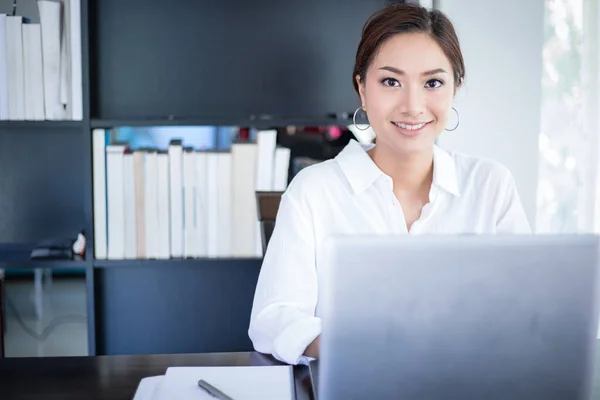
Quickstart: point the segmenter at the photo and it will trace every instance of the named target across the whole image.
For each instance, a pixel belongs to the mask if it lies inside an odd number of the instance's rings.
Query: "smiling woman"
[[[318,357],[321,328],[319,297],[327,289],[318,286],[318,277],[324,267],[323,243],[328,236],[339,234],[376,234],[381,235],[530,233],[530,229],[511,173],[497,162],[463,154],[447,152],[435,145],[435,140],[446,127],[456,92],[464,81],[465,69],[458,39],[450,20],[442,13],[414,5],[397,4],[380,10],[366,21],[356,56],[353,82],[377,139],[376,145],[364,145],[352,140],[336,158],[307,167],[294,177],[281,199],[275,227],[266,251],[257,286],[250,323],[249,335],[257,351],[271,354],[282,361],[294,364],[300,362],[303,356]]]
[[[386,134],[390,129],[412,138],[424,133],[429,135],[429,139],[420,142],[430,148],[433,140],[445,126],[454,96],[464,80],[465,67],[457,35],[451,23],[443,13],[435,11],[426,12],[422,7],[396,6],[397,11],[401,8],[403,12],[390,12],[394,8],[384,9],[371,16],[364,26],[362,39],[357,52],[353,76],[353,84],[361,98],[363,111],[368,109],[369,121],[378,135],[378,141],[391,145]],[[410,150],[405,143],[397,151]],[[366,86],[367,80],[377,83]],[[423,107],[427,107],[426,113],[421,113]]]

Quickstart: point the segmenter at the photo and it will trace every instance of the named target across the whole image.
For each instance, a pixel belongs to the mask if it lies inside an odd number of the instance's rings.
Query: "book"
[[[25,78],[24,69],[23,46],[22,24],[23,18],[18,16],[8,16],[6,19],[6,37],[8,70],[8,85],[9,107],[9,118],[12,120],[25,120]]]
[[[6,34],[7,28],[6,24],[7,18],[7,14],[0,14],[0,120],[9,120],[9,91],[8,70],[7,45]]]
[[[92,142],[93,144],[93,197],[94,201],[93,205],[94,219],[94,254],[96,259],[107,259],[107,239],[108,235],[107,220],[107,195],[106,154],[105,145],[106,137],[106,133],[104,129],[94,129]]]
[[[142,379],[134,396],[134,400],[190,400],[215,399],[198,385],[198,380],[204,380],[232,398],[238,400],[261,400],[266,399],[291,400],[295,398],[292,365],[278,365],[276,366],[246,366],[172,367],[168,368],[164,376],[155,376]]]

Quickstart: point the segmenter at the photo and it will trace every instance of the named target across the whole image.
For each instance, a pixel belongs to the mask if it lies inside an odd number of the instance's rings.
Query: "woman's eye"
[[[396,79],[392,78],[386,78],[382,80],[382,82],[385,86],[396,87],[400,86],[400,84]]]
[[[426,88],[432,89],[441,87],[443,84],[443,82],[437,79],[433,79],[428,81],[427,82],[425,86],[426,86]]]

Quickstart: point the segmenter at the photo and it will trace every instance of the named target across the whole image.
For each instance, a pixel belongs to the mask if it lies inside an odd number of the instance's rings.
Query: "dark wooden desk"
[[[272,358],[254,352],[250,353],[229,353],[207,354],[111,356],[50,358],[11,358],[0,360],[0,400],[32,400],[36,399],[53,400],[80,400],[84,399],[109,400],[131,400],[141,379],[148,376],[163,375],[169,366],[246,366],[277,365],[281,364]],[[296,396],[298,400],[312,399],[311,385],[307,368],[302,366],[294,367]]]
[[[5,316],[3,310],[3,299],[4,293],[3,295],[4,278],[3,273],[0,269],[0,360],[4,357],[5,352],[4,345],[4,338],[5,324],[5,320],[4,322]]]

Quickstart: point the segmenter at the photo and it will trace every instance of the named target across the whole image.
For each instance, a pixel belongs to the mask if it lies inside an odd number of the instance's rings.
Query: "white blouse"
[[[249,335],[256,351],[273,355],[278,360],[291,364],[299,363],[306,348],[321,332],[321,321],[318,314],[318,292],[317,271],[321,266],[322,240],[330,234],[374,233],[379,234],[458,234],[531,233],[511,172],[507,168],[494,161],[445,151],[435,145],[433,180],[429,196],[430,202],[423,208],[420,218],[414,222],[409,233],[400,204],[394,195],[392,179],[381,171],[366,152],[374,145],[364,146],[353,140],[334,158],[306,168],[296,175],[282,197],[274,230],[265,254],[257,285],[250,322]]]

